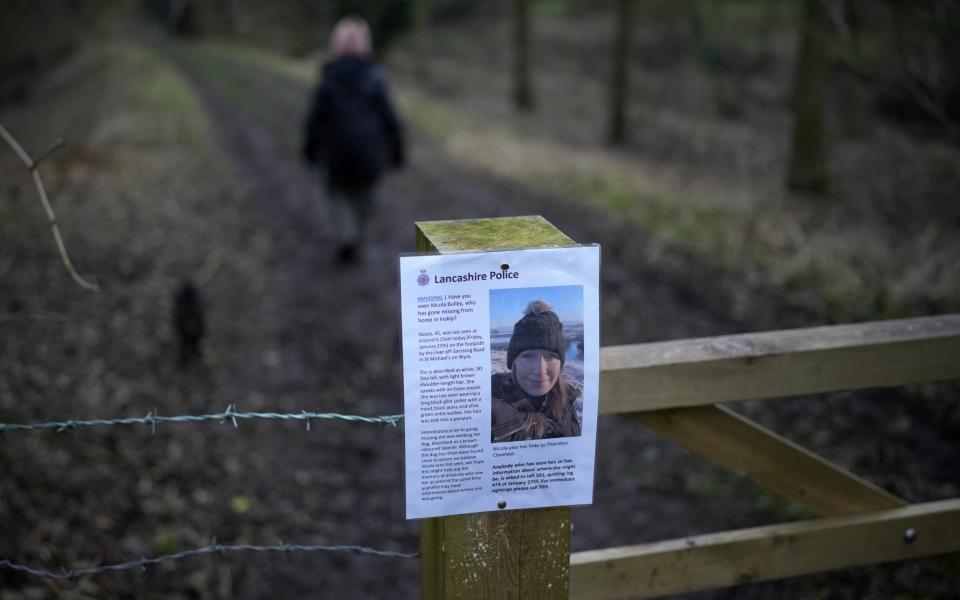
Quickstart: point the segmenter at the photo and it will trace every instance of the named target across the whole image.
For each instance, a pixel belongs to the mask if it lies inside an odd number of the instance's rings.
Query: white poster
[[[591,246],[437,255],[413,255],[400,257],[405,433],[406,513],[410,519],[489,511],[592,504],[599,384],[599,246]]]

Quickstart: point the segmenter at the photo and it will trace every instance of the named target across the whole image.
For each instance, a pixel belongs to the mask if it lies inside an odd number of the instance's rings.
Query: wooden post
[[[421,598],[567,599],[569,592],[570,538],[570,508],[557,508],[481,513],[423,520],[421,526]],[[441,253],[458,251],[571,246],[576,244],[543,218],[536,216],[503,218],[424,222],[416,223],[416,247],[418,251],[436,251]]]

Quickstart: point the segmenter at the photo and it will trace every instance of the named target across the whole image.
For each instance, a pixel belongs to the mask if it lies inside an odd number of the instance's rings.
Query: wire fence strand
[[[270,553],[329,552],[411,559],[420,557],[419,552],[408,553],[386,550],[380,550],[358,545],[301,545],[280,543],[273,545],[251,545],[245,544],[227,545],[214,543],[208,546],[155,557],[145,557],[140,559],[88,568],[72,569],[62,569],[58,572],[49,571],[15,563],[6,559],[0,560],[0,567],[38,577],[66,581],[70,581],[84,576],[138,569],[143,570],[150,566],[163,562],[184,559],[197,556],[243,552]]]
[[[83,427],[133,425],[148,425],[154,433],[157,425],[164,423],[192,423],[210,421],[231,422],[234,427],[238,427],[238,420],[252,419],[304,421],[307,430],[310,430],[311,421],[338,420],[355,423],[385,424],[394,427],[403,419],[403,415],[366,416],[334,413],[327,413],[304,411],[293,413],[261,412],[245,412],[237,411],[235,405],[230,404],[222,413],[195,415],[161,416],[152,411],[143,417],[129,417],[125,418],[69,420],[27,424],[0,423],[0,433],[15,431],[42,430],[51,429],[60,432]]]

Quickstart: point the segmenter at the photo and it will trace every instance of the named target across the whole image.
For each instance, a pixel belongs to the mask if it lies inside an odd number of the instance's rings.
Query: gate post
[[[421,599],[485,598],[498,599],[567,599],[569,594],[570,537],[570,507],[544,509],[510,510],[427,519],[421,521]],[[421,251],[454,252],[505,249],[574,246],[574,242],[541,216],[423,222],[416,223],[416,250]]]

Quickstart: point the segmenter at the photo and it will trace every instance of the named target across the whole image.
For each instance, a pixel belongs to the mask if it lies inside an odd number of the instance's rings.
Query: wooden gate
[[[600,414],[615,414],[652,430],[778,494],[803,504],[824,518],[770,526],[717,533],[635,546],[570,553],[570,512],[568,508],[483,513],[423,521],[421,532],[423,598],[645,598],[774,579],[864,564],[920,558],[947,575],[960,580],[960,498],[912,505],[734,412],[719,403],[948,380],[960,378],[960,314],[920,318],[601,348]],[[572,245],[572,241],[539,216],[417,223],[417,250],[438,252]]]

